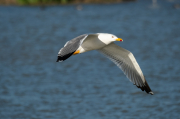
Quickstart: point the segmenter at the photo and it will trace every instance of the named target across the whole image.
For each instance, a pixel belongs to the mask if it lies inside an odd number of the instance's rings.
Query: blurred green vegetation
[[[30,5],[43,4],[65,4],[70,2],[73,0],[17,0],[17,3],[21,5]]]
[[[135,0],[0,0],[0,4],[4,4],[7,5],[11,4],[18,5],[43,5],[58,4],[62,4],[77,3],[114,3],[118,2],[131,1],[137,1]]]

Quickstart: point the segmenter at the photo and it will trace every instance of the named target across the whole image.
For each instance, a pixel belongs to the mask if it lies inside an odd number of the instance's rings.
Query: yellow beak
[[[116,41],[124,41],[120,38],[117,38]]]

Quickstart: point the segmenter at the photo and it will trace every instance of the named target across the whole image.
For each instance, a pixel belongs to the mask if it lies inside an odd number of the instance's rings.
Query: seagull
[[[57,62],[61,62],[69,58],[70,56],[82,53],[93,50],[96,50],[103,54],[118,66],[124,73],[131,82],[143,91],[147,91],[145,92],[152,95],[154,94],[150,88],[144,76],[142,71],[135,58],[131,52],[115,44],[114,41],[123,41],[122,39],[112,34],[106,33],[97,33],[93,34],[84,34],[77,37],[67,42],[66,43],[63,48],[62,47],[58,53]]]

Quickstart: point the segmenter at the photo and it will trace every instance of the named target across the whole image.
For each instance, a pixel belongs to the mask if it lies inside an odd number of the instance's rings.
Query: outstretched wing
[[[58,62],[60,62],[65,60],[71,56],[79,47],[86,38],[88,35],[86,34],[82,35],[81,35],[69,41],[65,44],[63,48],[62,47],[58,53],[57,63]]]
[[[131,52],[119,46],[114,43],[112,43],[106,46],[101,49],[98,50],[98,51],[106,56],[112,61],[120,68],[121,68],[125,75],[129,78],[131,82],[143,91],[145,90],[148,93],[153,95],[153,93],[150,88],[140,68],[135,58]]]

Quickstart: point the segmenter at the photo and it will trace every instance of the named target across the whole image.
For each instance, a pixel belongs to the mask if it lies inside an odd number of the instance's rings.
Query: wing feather
[[[66,43],[63,48],[61,48],[58,54],[57,62],[60,62],[65,60],[71,56],[79,47],[86,38],[88,35],[86,34],[82,35],[81,35],[67,42]]]
[[[135,58],[131,52],[119,46],[114,43],[112,43],[108,45],[98,50],[98,51],[106,56],[118,66],[130,80],[131,82],[143,91],[145,90],[146,92],[152,94],[153,96],[153,93],[150,88],[137,62]]]

